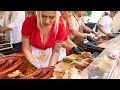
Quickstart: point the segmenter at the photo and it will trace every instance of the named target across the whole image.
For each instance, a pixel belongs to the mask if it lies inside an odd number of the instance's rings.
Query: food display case
[[[102,57],[100,62],[94,61],[87,67],[82,71],[85,72],[88,74],[88,79],[112,79],[114,73],[113,73],[117,64],[117,61],[115,60],[111,60],[105,57],[103,59]],[[99,59],[95,59],[98,60],[99,60]]]
[[[117,77],[115,77],[118,73],[120,72],[118,72],[120,68],[119,69],[118,64],[120,61],[120,40],[119,42],[120,36],[116,36],[118,37],[111,39],[113,40],[107,41],[109,42],[102,43],[102,46],[106,46],[106,48],[95,58],[94,59],[81,73],[82,75],[82,72],[86,72],[88,75],[88,79],[112,79]],[[117,73],[116,70],[116,69],[118,69]]]

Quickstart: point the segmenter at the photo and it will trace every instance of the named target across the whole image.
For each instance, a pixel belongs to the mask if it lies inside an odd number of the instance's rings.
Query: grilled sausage
[[[37,70],[33,72],[33,77],[37,77],[38,75],[42,73],[42,69],[38,70]]]
[[[13,57],[20,57],[20,58],[24,56],[24,54],[20,53],[15,53],[8,56]]]
[[[0,57],[0,62],[1,60],[1,59],[5,59],[14,58],[20,58],[24,56],[23,54],[15,53],[16,54],[7,55]]]
[[[22,59],[20,57],[14,64],[5,69],[0,72],[0,78],[4,77],[8,74],[17,69],[22,63]]]
[[[8,60],[6,60],[6,63],[0,67],[0,71],[4,70],[5,69],[11,65],[17,60],[13,58],[12,58]]]
[[[48,79],[53,76],[54,70],[50,70],[50,72],[46,75],[39,79]]]
[[[4,64],[8,61],[3,59],[1,60],[0,61],[0,66],[4,65]]]

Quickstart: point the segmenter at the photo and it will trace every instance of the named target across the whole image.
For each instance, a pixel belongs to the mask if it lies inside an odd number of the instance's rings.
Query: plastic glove
[[[72,54],[80,54],[82,52],[77,48],[73,47],[70,52]]]
[[[87,35],[87,40],[90,42],[95,42],[95,38],[91,36]]]

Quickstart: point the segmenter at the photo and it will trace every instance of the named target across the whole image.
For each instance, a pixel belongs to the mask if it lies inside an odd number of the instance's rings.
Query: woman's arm
[[[68,44],[74,46],[72,47],[77,47],[77,45],[68,37],[67,41],[66,41]]]
[[[30,48],[30,43],[28,38],[22,37],[22,49],[26,59],[31,63],[32,63],[33,59],[32,54]]]
[[[98,36],[97,32],[96,32],[88,27],[88,26],[85,25],[84,27],[84,31],[85,30],[91,33],[92,33],[96,36]]]
[[[70,50],[74,47],[77,48],[77,45],[73,43],[69,37],[68,38],[66,41],[62,42],[62,47],[67,49]]]
[[[52,54],[50,59],[48,67],[49,66],[54,66],[56,63],[58,59],[58,54],[59,56],[60,49],[62,45],[61,43],[55,43],[55,44],[52,50]]]
[[[72,29],[71,28],[71,33],[75,36],[79,38],[86,38],[86,35],[76,30]]]
[[[69,44],[65,41],[63,42],[62,43],[62,47],[68,49],[66,50],[70,50],[74,47],[73,46]]]

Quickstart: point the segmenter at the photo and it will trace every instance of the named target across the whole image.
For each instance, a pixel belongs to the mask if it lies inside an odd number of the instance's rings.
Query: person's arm
[[[68,40],[67,38],[66,43],[69,43],[67,44],[74,46],[72,47],[77,47],[77,46],[68,36]]]
[[[30,42],[28,38],[22,37],[22,49],[26,59],[31,63],[32,63],[33,59],[32,54],[30,48]]]
[[[103,26],[99,24],[98,27],[99,30],[103,33],[109,36],[113,36],[113,37],[115,36],[111,33],[106,32],[106,31]]]
[[[98,35],[95,31],[88,27],[89,26],[84,25],[84,30],[88,31],[88,32],[92,33],[96,36],[98,36]]]
[[[70,50],[74,47],[73,46],[67,43],[66,42],[65,40],[63,43],[62,41],[62,47],[68,49],[66,50]]]
[[[107,33],[103,26],[99,24],[98,27],[99,30],[103,33],[107,35]]]
[[[75,36],[81,38],[86,38],[86,35],[76,30],[71,29],[71,33]]]
[[[4,27],[0,27],[0,30],[5,31],[7,31],[12,30],[12,29],[6,26],[2,26]]]
[[[52,54],[50,58],[50,60],[48,66],[54,66],[57,62],[58,57],[60,50],[62,44],[60,43],[55,43],[54,47],[52,49]]]

